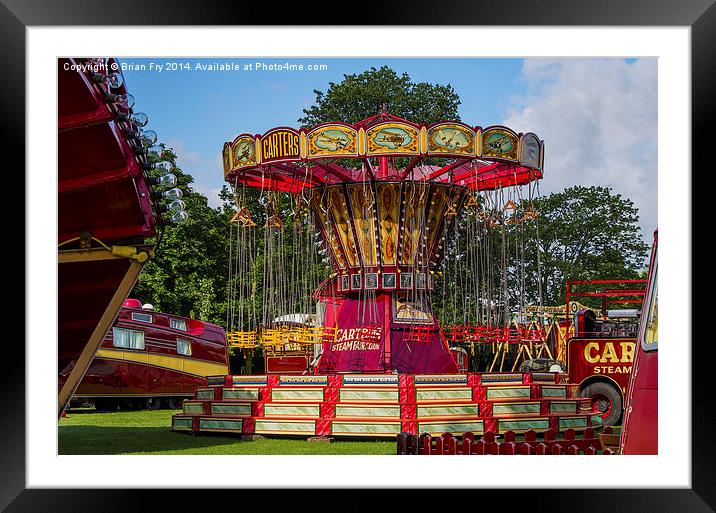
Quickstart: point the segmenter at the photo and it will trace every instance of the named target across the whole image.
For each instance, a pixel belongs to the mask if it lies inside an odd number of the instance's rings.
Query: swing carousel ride
[[[472,127],[454,120],[422,126],[384,111],[354,124],[326,123],[307,129],[275,128],[262,135],[241,134],[223,147],[224,176],[234,189],[237,210],[231,224],[232,243],[227,321],[227,344],[244,352],[248,361],[256,347],[263,349],[266,374],[252,374],[249,366],[239,374],[211,377],[172,419],[172,431],[237,433],[242,435],[395,437],[399,433],[494,433],[599,429],[602,415],[591,412],[591,399],[580,398],[578,386],[563,382],[560,373],[514,371],[518,362],[549,351],[540,300],[526,302],[525,243],[525,226],[539,219],[532,204],[542,172],[544,144],[534,133],[519,134],[504,126]],[[463,355],[473,353],[471,373],[453,355]],[[539,307],[532,318],[522,314],[528,306]],[[486,362],[477,373],[475,361]]]
[[[487,370],[503,370],[506,356],[514,371],[520,360],[550,354],[543,318],[514,315],[525,309],[525,265],[508,265],[507,254],[525,260],[524,225],[539,218],[532,202],[542,175],[544,144],[534,133],[519,134],[504,126],[474,127],[451,120],[430,125],[417,124],[384,111],[354,124],[326,123],[307,129],[275,128],[262,135],[241,134],[223,146],[224,178],[233,186],[238,210],[232,221],[232,245],[227,338],[230,345],[248,351],[263,348],[267,373],[343,373],[458,374],[455,347],[485,360]],[[507,229],[517,236],[506,239]],[[436,316],[433,302],[441,304]]]

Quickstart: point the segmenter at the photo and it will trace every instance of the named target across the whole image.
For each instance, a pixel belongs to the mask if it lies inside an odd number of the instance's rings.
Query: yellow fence
[[[318,344],[331,341],[335,338],[335,328],[319,326],[315,327],[301,326],[297,327],[291,326],[281,326],[274,328],[264,328],[260,332],[252,331],[237,331],[227,332],[227,343],[229,347],[248,349],[258,347],[282,347],[299,349],[303,346]]]

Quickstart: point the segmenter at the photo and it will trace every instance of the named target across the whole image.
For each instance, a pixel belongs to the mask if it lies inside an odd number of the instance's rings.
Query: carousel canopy
[[[472,127],[458,121],[443,121],[431,125],[419,124],[386,113],[382,113],[353,124],[339,123],[324,123],[308,129],[281,127],[272,129],[262,135],[241,134],[223,146],[224,173],[226,181],[269,190],[298,192],[304,189],[349,182],[413,180],[447,183],[475,190],[489,190],[524,184],[541,178],[544,158],[544,142],[533,133],[517,133],[506,126]],[[439,165],[429,162],[431,157],[447,158],[447,163]],[[395,157],[405,157],[406,165],[396,166]]]

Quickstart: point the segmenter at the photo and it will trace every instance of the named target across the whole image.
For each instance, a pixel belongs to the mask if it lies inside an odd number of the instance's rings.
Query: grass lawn
[[[180,410],[136,411],[124,411],[109,413],[97,413],[92,409],[82,410],[70,410],[66,418],[60,419],[58,432],[59,454],[67,455],[76,454],[101,455],[108,454],[200,454],[221,455],[248,454],[301,455],[324,454],[346,455],[379,454],[394,455],[396,451],[396,441],[392,439],[383,441],[334,441],[330,443],[308,442],[304,439],[263,439],[252,441],[241,440],[239,436],[197,435],[170,432],[171,416]]]

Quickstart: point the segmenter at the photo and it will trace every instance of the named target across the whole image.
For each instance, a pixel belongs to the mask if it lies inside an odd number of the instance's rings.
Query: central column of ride
[[[466,190],[453,185],[409,180],[392,182],[371,180],[316,188],[312,192],[310,205],[320,231],[325,250],[335,271],[333,278],[326,282],[316,296],[326,305],[324,325],[336,329],[334,340],[324,343],[318,372],[365,372],[442,373],[457,372],[457,367],[442,336],[430,300],[446,234],[452,227]]]

